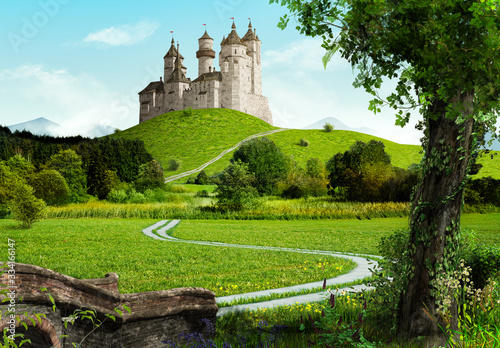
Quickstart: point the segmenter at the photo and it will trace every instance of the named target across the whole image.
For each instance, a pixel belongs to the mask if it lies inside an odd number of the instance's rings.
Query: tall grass
[[[174,196],[169,203],[119,204],[104,202],[91,202],[84,204],[75,204],[58,207],[48,207],[47,212],[47,217],[52,218],[132,218],[155,219],[220,219],[257,220],[336,219],[348,219],[352,218],[363,219],[395,217],[403,217],[409,214],[409,203],[342,203],[334,202],[327,197],[294,200],[270,199],[260,199],[253,208],[242,211],[226,211],[215,208],[210,198],[200,198],[185,194]]]

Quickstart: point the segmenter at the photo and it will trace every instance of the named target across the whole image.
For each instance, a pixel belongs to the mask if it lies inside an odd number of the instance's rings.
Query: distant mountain
[[[335,130],[346,130],[358,132],[367,134],[376,135],[376,131],[366,127],[353,128],[346,125],[339,120],[333,117],[327,117],[312,124],[301,129],[322,129],[325,124],[325,123],[329,123],[333,125]]]
[[[98,124],[89,125],[89,126],[82,129],[68,128],[60,125],[43,117],[42,117],[29,121],[9,126],[8,127],[12,132],[25,130],[37,135],[45,135],[57,137],[58,136],[70,136],[79,135],[92,138],[104,136],[113,133],[115,129],[109,126]]]

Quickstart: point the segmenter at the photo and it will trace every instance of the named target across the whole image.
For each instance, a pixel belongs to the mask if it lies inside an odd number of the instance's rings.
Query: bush
[[[168,162],[167,170],[170,171],[176,171],[180,168],[180,164],[181,165],[179,161],[175,159],[170,159]]]
[[[53,169],[45,169],[37,173],[33,174],[29,177],[29,183],[33,188],[35,197],[44,200],[49,205],[59,205],[67,203],[70,197],[70,190],[63,176],[57,171]]]
[[[488,246],[481,244],[475,244],[467,253],[464,258],[465,260],[465,265],[471,267],[471,278],[475,288],[482,289],[486,286],[489,278],[496,277],[500,274],[500,247]]]
[[[15,198],[13,199],[12,206],[12,212],[15,219],[22,223],[25,228],[30,228],[34,223],[38,221],[44,217],[44,212],[46,205],[44,201],[35,197],[33,193],[33,188],[25,184],[21,183],[17,185],[14,191]]]
[[[253,139],[240,146],[235,152],[231,161],[233,163],[240,161],[247,164],[248,171],[254,175],[255,179],[253,182],[254,187],[260,194],[269,195],[275,194],[277,191],[275,186],[277,182],[284,179],[287,175],[289,164],[289,160],[274,143],[265,137]]]
[[[115,203],[124,203],[127,201],[128,197],[126,192],[122,189],[114,189],[108,194],[107,199],[109,201]]]
[[[303,147],[308,147],[309,145],[309,141],[308,141],[304,139],[300,139],[299,145]]]
[[[241,210],[253,204],[255,199],[258,194],[257,190],[254,186],[256,180],[254,175],[248,171],[248,164],[237,161],[233,163],[223,171],[220,177],[220,183],[215,190],[217,201],[217,205],[219,208],[231,210]]]
[[[195,184],[200,185],[205,185],[209,183],[209,178],[208,176],[204,170],[202,170],[197,176],[195,180]]]
[[[137,189],[142,192],[149,188],[158,188],[164,186],[164,176],[163,169],[159,163],[154,159],[147,163],[140,166],[138,178],[135,184]]]
[[[211,196],[210,195],[208,191],[207,190],[203,190],[198,192],[195,194],[195,197],[207,198]]]
[[[332,132],[334,130],[334,126],[331,124],[327,122],[323,127],[324,131],[327,132]]]
[[[141,204],[146,202],[146,198],[144,194],[140,192],[138,192],[134,189],[131,189],[131,190],[128,195],[128,200],[130,203]]]
[[[492,204],[500,207],[500,180],[493,179],[492,177],[485,177],[480,179],[468,180],[466,188],[464,192],[464,199],[467,204]]]

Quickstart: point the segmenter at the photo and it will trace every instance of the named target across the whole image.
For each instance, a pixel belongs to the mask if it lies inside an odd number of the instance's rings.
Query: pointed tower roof
[[[233,22],[232,26],[232,30],[231,32],[228,36],[221,44],[221,45],[234,44],[243,44],[243,42],[239,36],[236,31],[236,27],[234,21]]]
[[[249,24],[247,33],[246,33],[242,39],[244,41],[256,40],[255,30],[254,32],[252,29],[252,25],[250,20]]]
[[[213,40],[208,34],[206,30],[205,31],[205,32],[201,38],[199,39],[208,39]]]
[[[176,57],[178,52],[177,51],[174,45],[175,42],[173,38],[172,37],[171,46],[169,50],[164,57],[165,58],[172,57]],[[183,56],[179,54],[180,58],[183,59],[185,58]]]
[[[187,83],[189,82],[186,77],[182,71],[182,65],[180,59],[179,48],[179,44],[177,44],[177,58],[175,62],[175,68],[170,79],[166,82],[183,82]]]

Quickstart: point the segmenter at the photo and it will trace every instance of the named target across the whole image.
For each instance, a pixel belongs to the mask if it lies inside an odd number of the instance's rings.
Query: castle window
[[[237,54],[237,50],[235,48],[235,54]]]

